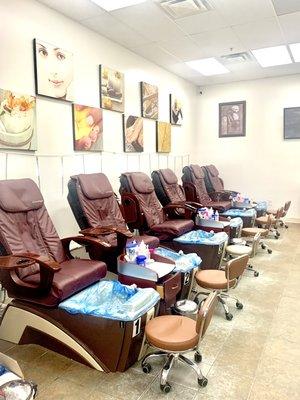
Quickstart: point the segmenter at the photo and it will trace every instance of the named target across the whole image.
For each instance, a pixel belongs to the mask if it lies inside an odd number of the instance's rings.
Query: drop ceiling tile
[[[212,0],[212,2],[218,11],[220,12],[230,25],[236,25],[258,20],[266,18],[275,16],[275,12],[271,0]]]
[[[187,17],[179,19],[175,21],[177,25],[183,29],[186,33],[190,34],[194,34],[203,32],[208,31],[215,30],[229,26],[227,22],[216,10],[212,10],[207,12]]]
[[[191,60],[202,56],[202,51],[194,42],[190,37],[183,36],[175,40],[173,40],[158,42],[157,44],[168,52],[185,61]]]
[[[98,15],[103,14],[105,11],[90,1],[86,0],[38,0],[39,2],[44,4],[51,8],[56,10],[72,19],[79,21]]]
[[[278,17],[280,25],[281,25],[286,41],[290,43],[300,42],[300,12],[289,14],[283,15]]]
[[[299,0],[272,0],[275,8],[276,14],[279,15],[287,14],[296,12],[300,11],[300,4]]]
[[[181,60],[166,51],[158,46],[156,43],[153,43],[145,45],[134,48],[132,48],[132,51],[157,64],[164,67],[179,63]]]
[[[192,82],[199,77],[200,74],[188,67],[186,64],[182,63],[176,63],[171,65],[167,68],[167,69],[171,72],[179,76]]]
[[[203,53],[203,57],[212,57],[219,56],[231,53],[235,53],[245,51],[245,47],[241,43],[231,28],[227,28],[209,32],[205,32],[200,34],[192,35],[191,37],[200,48]]]
[[[266,19],[241,25],[237,25],[232,27],[233,31],[234,31],[241,42],[246,48],[250,49],[254,49],[267,47],[279,45],[285,43],[285,39],[280,28],[277,18],[270,18]]]

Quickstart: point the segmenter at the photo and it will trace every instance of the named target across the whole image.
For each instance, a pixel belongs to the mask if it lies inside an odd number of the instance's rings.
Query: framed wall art
[[[103,151],[103,114],[102,109],[77,104],[73,104],[73,126],[74,148],[75,151]]]
[[[119,112],[123,113],[125,101],[124,96],[124,74],[121,72],[112,69],[102,65],[100,65],[100,71],[99,69],[100,77],[100,107],[105,109]]]
[[[144,148],[143,127],[143,117],[131,116],[133,115],[125,116],[123,113],[123,126],[124,148],[124,152],[143,152]]]
[[[221,103],[219,105],[219,137],[237,137],[246,135],[246,101],[235,101],[237,102]]]
[[[38,39],[34,39],[34,61],[36,94],[38,95],[69,101],[73,101],[73,88],[74,72],[73,53],[63,49],[58,45],[53,45]]]
[[[183,117],[182,102],[179,97],[172,94],[170,94],[170,123],[173,125],[178,125],[178,126],[182,125]]]
[[[284,139],[300,139],[300,107],[292,107],[288,108],[284,108]]]
[[[142,117],[157,120],[158,118],[158,87],[145,82],[141,82],[141,113]]]
[[[156,124],[156,151],[160,153],[167,153],[171,152],[171,124],[166,122],[157,121]]]
[[[37,150],[36,118],[36,98],[33,96],[25,94],[20,94],[8,90],[0,89],[0,149],[10,149],[29,150],[33,151]]]

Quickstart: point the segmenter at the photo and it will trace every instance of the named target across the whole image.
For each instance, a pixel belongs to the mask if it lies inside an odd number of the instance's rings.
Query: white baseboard
[[[288,223],[298,223],[296,224],[300,223],[300,218],[287,218],[284,220]]]

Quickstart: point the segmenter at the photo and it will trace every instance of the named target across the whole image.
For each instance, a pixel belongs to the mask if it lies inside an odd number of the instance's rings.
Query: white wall
[[[75,65],[75,103],[99,107],[99,87],[98,68],[100,63],[125,72],[125,114],[140,115],[140,95],[139,82],[143,80],[159,86],[159,118],[163,121],[169,121],[169,93],[177,93],[182,96],[184,104],[184,123],[182,127],[172,127],[172,153],[168,155],[155,155],[155,121],[144,120],[144,142],[145,152],[140,155],[128,155],[123,154],[122,114],[104,110],[104,153],[100,154],[74,154],[73,147],[71,104],[56,100],[41,98],[37,98],[37,120],[38,150],[36,156],[0,151],[0,179],[30,177],[39,183],[45,198],[46,204],[61,235],[77,233],[77,226],[66,201],[66,185],[71,174],[87,172],[97,172],[101,170],[106,173],[117,191],[120,172],[128,170],[142,170],[148,173],[155,168],[171,167],[179,174],[183,165],[188,163],[190,150],[193,144],[192,135],[195,131],[196,90],[194,86],[105,38],[33,0],[11,0],[0,2],[1,29],[0,50],[0,88],[31,94],[35,94],[33,60],[33,39],[38,38],[44,41],[58,45],[73,52]]]
[[[202,96],[198,95],[198,117],[197,154],[196,159],[199,164],[204,165],[210,163],[214,163],[221,173],[227,188],[238,190],[256,199],[265,199],[270,201],[274,207],[278,207],[288,200],[292,200],[292,204],[289,217],[300,219],[300,140],[283,140],[283,108],[287,107],[300,106],[300,75],[289,76],[228,84],[204,88]],[[235,101],[246,100],[247,104],[246,131],[246,137],[228,138],[218,138],[218,103]]]

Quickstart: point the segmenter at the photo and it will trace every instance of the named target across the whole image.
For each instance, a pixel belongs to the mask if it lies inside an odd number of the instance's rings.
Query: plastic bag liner
[[[230,221],[230,227],[234,228],[237,227],[243,226],[243,220],[239,217],[235,217],[237,218],[232,218]]]
[[[143,315],[157,303],[160,299],[158,292],[151,288],[140,289],[134,285],[130,286],[124,285],[117,281],[111,281],[101,280],[101,281],[85,289],[59,304],[60,308],[72,314],[83,314],[123,321],[133,321]]]
[[[169,259],[175,261],[175,267],[174,272],[186,272],[191,270],[201,265],[202,259],[195,253],[184,254],[182,251],[178,252],[173,251],[166,248],[159,247],[154,250],[154,253]]]
[[[255,208],[258,210],[263,211],[267,211],[268,205],[266,201],[258,201]]]
[[[194,230],[196,231],[191,231],[177,238],[173,239],[174,241],[185,244],[194,244],[215,245],[219,245],[227,241],[228,239],[228,235],[224,232],[212,233],[214,232],[208,232],[200,230]]]
[[[256,210],[252,208],[250,209],[245,210],[241,209],[230,209],[221,214],[222,216],[239,217],[251,217],[256,216]]]

